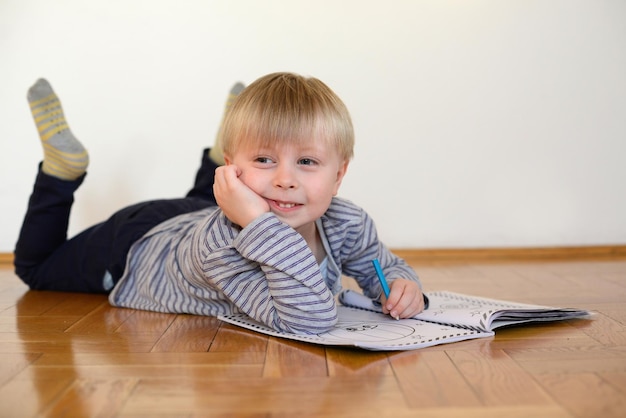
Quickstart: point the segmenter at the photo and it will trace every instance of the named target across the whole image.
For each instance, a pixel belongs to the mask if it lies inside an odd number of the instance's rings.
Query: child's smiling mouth
[[[274,207],[280,210],[289,210],[303,205],[297,203],[291,202],[278,201],[276,200],[268,199],[272,207]]]

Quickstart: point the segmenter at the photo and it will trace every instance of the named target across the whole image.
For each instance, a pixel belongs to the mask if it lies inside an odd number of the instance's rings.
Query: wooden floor
[[[468,341],[407,352],[385,353],[323,347],[268,337],[228,325],[214,318],[151,313],[110,307],[103,296],[28,291],[13,274],[10,266],[0,267],[0,417],[47,416],[95,417],[100,416],[155,417],[395,417],[626,417],[626,259],[620,259],[493,262],[411,262],[422,278],[426,290],[446,290],[529,303],[589,309],[597,313],[593,319],[498,330],[495,338]]]

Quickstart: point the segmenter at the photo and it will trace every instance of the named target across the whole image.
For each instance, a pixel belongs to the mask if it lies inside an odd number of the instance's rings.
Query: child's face
[[[313,143],[301,146],[259,148],[255,145],[244,147],[236,152],[228,162],[237,166],[241,171],[240,180],[268,203],[271,211],[282,221],[297,230],[304,230],[324,214],[330,205],[332,197],[336,195],[349,163],[341,158],[336,150],[323,141],[310,141]]]

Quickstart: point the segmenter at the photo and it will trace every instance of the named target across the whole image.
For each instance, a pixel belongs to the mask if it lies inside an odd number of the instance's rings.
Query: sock
[[[225,164],[221,142],[219,134],[216,142],[209,152],[210,157],[216,164],[221,165]],[[225,115],[238,95],[245,87],[241,82],[237,82],[231,89],[225,104],[224,114]],[[222,121],[223,124],[223,118]],[[221,131],[221,125],[220,128]]]
[[[59,99],[46,79],[39,79],[29,90],[27,96],[31,110],[42,144],[44,152],[42,171],[47,174],[65,180],[75,180],[86,172],[89,161],[88,153],[81,143],[74,137],[67,124]]]

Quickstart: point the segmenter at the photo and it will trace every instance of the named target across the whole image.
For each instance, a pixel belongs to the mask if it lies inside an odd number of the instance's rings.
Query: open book
[[[565,309],[536,305],[532,305],[478,297],[445,291],[426,292],[430,307],[414,318],[397,320],[383,314],[380,305],[360,293],[350,290],[345,290],[339,294],[338,300],[341,304],[338,308],[339,319],[335,328],[325,333],[314,335],[304,335],[279,332],[257,322],[242,314],[218,316],[221,320],[238,326],[273,336],[325,345],[346,346],[353,346],[371,350],[410,350],[471,339],[493,337],[495,329],[504,326],[521,324],[532,322],[554,321],[586,317],[590,315],[588,311],[575,309]]]

